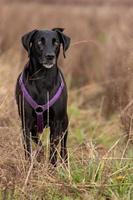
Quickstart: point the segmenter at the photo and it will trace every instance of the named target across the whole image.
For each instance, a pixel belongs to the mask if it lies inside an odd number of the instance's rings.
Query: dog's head
[[[37,60],[38,63],[46,68],[50,68],[54,66],[56,64],[60,50],[60,47],[62,43],[64,58],[65,56],[65,52],[68,48],[70,44],[70,38],[63,33],[63,30],[65,29],[59,28],[55,28],[51,30],[34,30],[26,34],[22,37],[22,43],[24,47],[27,51],[29,55],[30,58],[33,57]]]

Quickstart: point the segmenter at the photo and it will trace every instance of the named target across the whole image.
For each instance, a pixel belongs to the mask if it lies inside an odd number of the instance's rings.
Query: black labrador
[[[49,108],[49,116],[46,110],[43,114],[43,120],[44,128],[47,124],[48,118],[49,117],[50,137],[50,161],[55,167],[57,162],[57,146],[61,140],[61,149],[60,154],[62,159],[67,165],[67,148],[66,144],[67,142],[68,126],[67,103],[67,90],[65,81],[61,71],[58,67],[57,61],[59,56],[60,50],[62,44],[64,57],[65,57],[65,52],[68,48],[70,44],[70,38],[63,33],[64,29],[60,28],[55,28],[51,30],[34,30],[26,34],[22,38],[22,43],[25,49],[28,51],[29,61],[27,65],[19,76],[17,81],[16,88],[16,100],[18,107],[18,111],[22,122],[22,126],[23,132],[25,154],[26,158],[31,159],[32,147],[31,142],[31,138],[40,148],[41,156],[43,153],[43,146],[39,138],[39,134],[37,130],[37,118],[35,110],[29,104],[26,100],[21,89],[19,81],[21,75],[23,72],[23,81],[26,88],[28,92],[34,101],[40,105],[46,104],[48,99],[47,98],[47,94],[49,91],[49,99],[53,98],[61,83],[61,76],[64,83],[64,87],[60,96],[56,102]],[[38,153],[38,161],[39,159],[39,151]]]

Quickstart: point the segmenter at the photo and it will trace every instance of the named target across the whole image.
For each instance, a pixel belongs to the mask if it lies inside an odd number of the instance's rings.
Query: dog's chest
[[[60,79],[59,79],[55,82],[56,81],[52,82],[51,80],[41,79],[39,80],[27,81],[25,85],[29,94],[32,98],[38,105],[42,105],[43,106],[47,104],[47,102],[48,102],[53,99],[57,92],[60,87],[61,83]],[[59,97],[51,107],[50,105],[49,111],[50,119],[52,120],[55,118],[59,118],[60,120],[63,116],[65,111],[66,103],[63,102],[67,102],[63,99],[65,98],[64,91],[65,91],[64,89]],[[44,113],[44,120],[45,118],[47,119],[46,115],[47,111],[47,109]],[[34,115],[35,114],[34,109],[33,109],[31,114]],[[28,104],[27,105],[28,107]],[[30,108],[30,105],[29,106]]]
[[[48,84],[48,83],[44,81],[42,82],[41,80],[41,84],[38,80],[38,82],[34,82],[27,85],[27,89],[28,89],[30,95],[35,102],[39,105],[44,105],[56,96],[56,94],[60,86],[60,82],[58,82],[55,84],[53,84],[53,86]],[[62,95],[62,93],[60,97],[55,103],[56,105],[60,104],[60,100]]]

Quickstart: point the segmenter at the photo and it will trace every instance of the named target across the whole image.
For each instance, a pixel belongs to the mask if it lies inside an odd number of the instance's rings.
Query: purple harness
[[[21,75],[19,79],[19,84],[21,88],[22,93],[25,99],[34,110],[36,114],[37,118],[37,131],[40,133],[44,132],[43,131],[44,126],[43,113],[47,110],[58,100],[61,95],[62,91],[64,87],[64,82],[60,73],[61,83],[61,84],[57,91],[56,92],[56,93],[46,104],[42,105],[37,104],[35,100],[31,97],[26,88],[23,81],[23,73],[21,73]]]

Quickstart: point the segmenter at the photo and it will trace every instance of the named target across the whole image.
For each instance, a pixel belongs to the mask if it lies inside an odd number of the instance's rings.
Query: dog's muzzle
[[[51,58],[47,58],[46,56],[46,58],[42,63],[41,61],[42,66],[48,69],[52,68],[55,64],[56,62],[56,58],[55,57]]]

